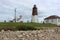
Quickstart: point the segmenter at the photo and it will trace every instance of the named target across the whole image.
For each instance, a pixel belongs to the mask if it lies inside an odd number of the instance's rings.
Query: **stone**
[[[60,40],[60,29],[54,29],[56,28],[52,29],[45,29],[47,30],[43,29],[45,30],[41,30],[29,31],[5,31],[3,29],[0,33],[0,40]],[[58,31],[57,32],[57,30],[58,30]]]

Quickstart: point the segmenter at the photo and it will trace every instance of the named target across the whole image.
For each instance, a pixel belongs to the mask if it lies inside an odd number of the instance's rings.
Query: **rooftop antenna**
[[[16,7],[15,9],[15,23],[16,21]]]

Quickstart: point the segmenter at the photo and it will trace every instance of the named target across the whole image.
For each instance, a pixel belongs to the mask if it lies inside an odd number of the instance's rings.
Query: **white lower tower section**
[[[32,16],[31,22],[39,23],[38,22],[38,15],[33,15],[35,16]]]

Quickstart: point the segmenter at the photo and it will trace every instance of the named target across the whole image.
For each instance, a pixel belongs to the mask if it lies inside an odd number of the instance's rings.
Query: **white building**
[[[50,16],[44,19],[44,23],[48,23],[60,25],[60,17],[55,15],[51,15],[53,16]]]
[[[34,5],[32,12],[32,17],[31,22],[39,23],[38,22],[38,14],[36,5]]]
[[[16,22],[14,21],[19,22],[23,22],[23,18],[20,14],[19,18],[13,19],[9,21],[12,22]]]

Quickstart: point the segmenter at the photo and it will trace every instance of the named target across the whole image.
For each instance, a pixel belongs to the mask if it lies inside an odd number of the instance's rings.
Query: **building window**
[[[60,19],[58,19],[58,22],[60,22]]]
[[[48,20],[46,20],[46,23],[48,23]]]
[[[51,19],[51,22],[53,22],[53,19]]]

